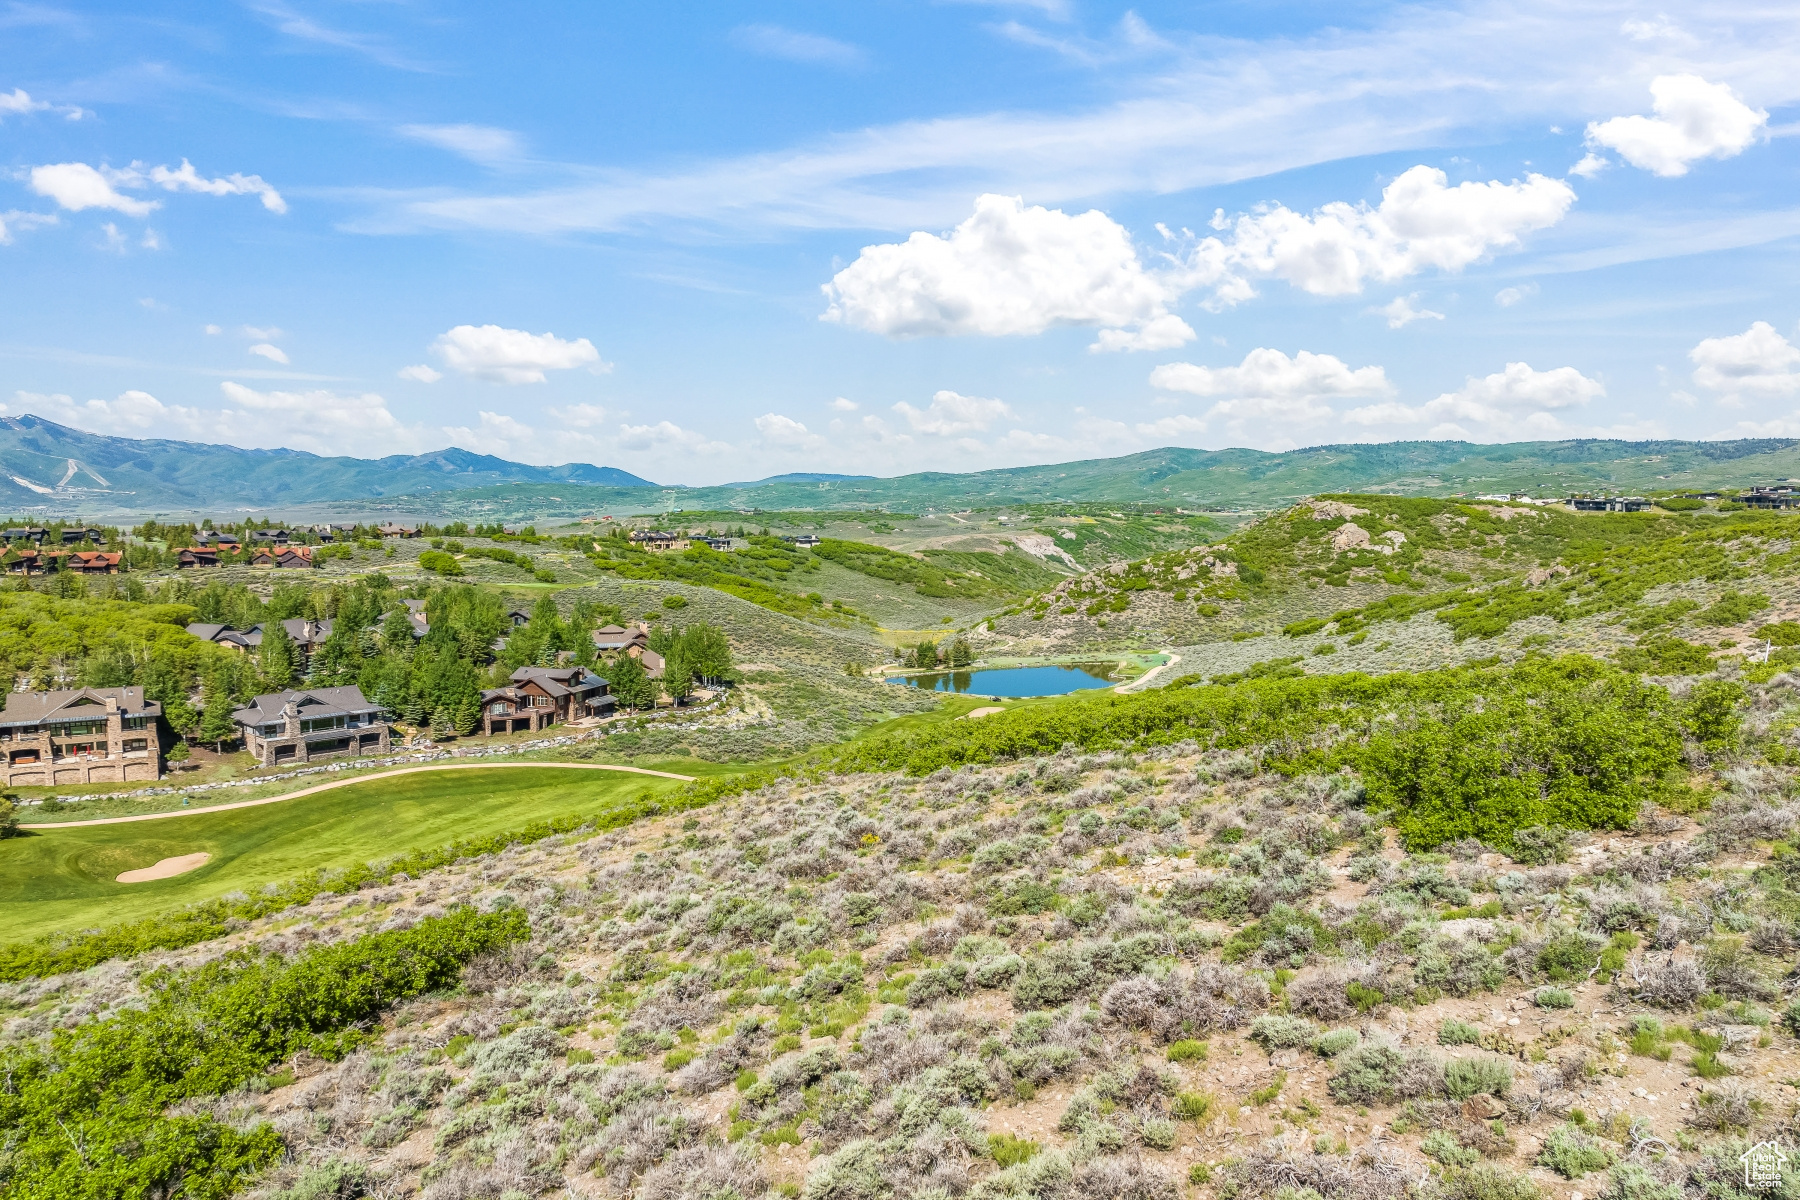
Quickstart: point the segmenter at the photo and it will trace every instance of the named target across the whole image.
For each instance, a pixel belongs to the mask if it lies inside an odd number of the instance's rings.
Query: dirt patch
[[[190,854],[162,859],[151,866],[121,873],[116,878],[116,882],[127,884],[165,879],[180,875],[205,865],[210,859],[210,852],[198,852]]]
[[[961,719],[976,719],[1005,711],[1002,706],[988,706],[975,709],[964,715]]]

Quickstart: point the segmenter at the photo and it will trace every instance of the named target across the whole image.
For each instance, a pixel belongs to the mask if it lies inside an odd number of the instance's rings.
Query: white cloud
[[[603,406],[587,403],[579,403],[559,408],[551,408],[547,411],[565,426],[583,429],[597,427],[610,419],[613,415]]]
[[[1662,75],[1651,81],[1654,117],[1624,116],[1587,125],[1589,144],[1611,148],[1631,164],[1665,177],[1685,175],[1691,162],[1704,158],[1729,158],[1745,150],[1767,124],[1768,112],[1743,104],[1728,85],[1710,83],[1696,74]]]
[[[1688,354],[1695,367],[1693,379],[1699,386],[1720,394],[1727,402],[1738,403],[1746,396],[1776,397],[1800,393],[1800,350],[1768,323],[1756,320],[1743,334],[1703,339]]]
[[[755,427],[765,440],[773,445],[792,448],[823,448],[825,440],[810,432],[803,423],[781,414],[771,412],[755,418]]]
[[[1385,317],[1389,329],[1401,329],[1414,321],[1423,319],[1444,320],[1445,314],[1426,309],[1415,309],[1411,303],[1418,298],[1418,292],[1409,296],[1397,297],[1386,305],[1370,310]]]
[[[1582,159],[1572,166],[1568,173],[1586,179],[1595,177],[1607,168],[1610,164],[1610,160],[1602,156],[1589,152],[1584,155]]]
[[[849,67],[860,66],[866,57],[860,47],[830,37],[796,31],[769,24],[742,25],[733,31],[732,40],[741,47],[754,53],[793,62]]]
[[[222,328],[219,324],[209,323],[203,327],[203,333],[210,336],[217,336],[222,334]]]
[[[464,375],[493,382],[514,384],[547,382],[546,371],[588,367],[603,372],[611,369],[586,337],[567,342],[548,332],[538,335],[493,325],[460,325],[439,336],[432,348],[450,368]]]
[[[114,222],[108,221],[101,226],[103,241],[101,248],[123,255],[127,252],[127,238]]]
[[[138,163],[119,169],[76,162],[44,165],[31,168],[28,176],[34,192],[53,199],[69,212],[94,208],[109,209],[140,218],[160,207],[160,201],[135,199],[118,189],[140,189],[154,185],[169,191],[191,191],[218,196],[257,194],[266,210],[284,214],[288,207],[277,191],[258,176],[237,174],[211,180],[200,176],[185,157],[177,170],[161,165],[146,170]]]
[[[1539,290],[1537,283],[1527,283],[1516,286],[1510,286],[1500,290],[1495,294],[1494,301],[1498,306],[1505,308],[1513,306],[1536,295]]]
[[[1292,358],[1276,349],[1258,348],[1249,352],[1240,365],[1215,368],[1177,362],[1157,367],[1150,375],[1150,384],[1159,390],[1181,392],[1203,397],[1221,396],[1288,400],[1314,397],[1380,395],[1393,390],[1381,366],[1374,365],[1353,369],[1335,356],[1300,350]]]
[[[855,402],[843,397],[837,397],[831,403],[829,407],[835,411],[842,412],[853,412],[858,410],[859,405]]]
[[[1363,427],[1429,424],[1428,437],[1486,442],[1567,437],[1579,432],[1565,425],[1554,413],[1580,408],[1605,395],[1605,385],[1569,366],[1539,371],[1522,362],[1512,362],[1502,371],[1480,378],[1470,377],[1459,391],[1445,393],[1417,408],[1392,401],[1358,408],[1343,414],[1345,423]]]
[[[938,436],[950,436],[987,430],[998,419],[1016,419],[1016,415],[1007,404],[999,399],[965,396],[950,390],[941,390],[935,393],[928,408],[921,410],[905,402],[896,403],[892,409],[904,417],[914,432]]]
[[[618,444],[621,448],[640,452],[673,449],[689,452],[715,454],[729,451],[733,448],[726,443],[708,438],[700,432],[684,429],[666,419],[653,424],[639,425],[620,424]]]
[[[410,124],[401,126],[397,130],[401,135],[451,152],[481,165],[493,166],[511,163],[523,157],[523,150],[518,135],[512,131],[500,128],[471,124]]]
[[[239,444],[258,446],[286,446],[326,454],[371,454],[424,449],[441,435],[437,432],[405,425],[389,411],[386,400],[376,392],[353,395],[318,389],[302,392],[255,390],[230,380],[220,384],[228,406],[219,416],[220,434]]]
[[[11,93],[0,93],[0,115],[22,115],[50,108],[49,102],[35,101],[23,90],[16,87]]]
[[[272,341],[279,340],[284,335],[285,331],[278,327],[259,327],[244,325],[239,330],[242,336],[255,341]]]
[[[1033,335],[1057,325],[1137,326],[1164,315],[1169,285],[1145,270],[1126,230],[1096,209],[1072,216],[1059,210],[1025,206],[1021,198],[989,194],[978,197],[973,215],[945,236],[916,231],[903,243],[870,246],[821,289],[830,303],[822,319],[896,337],[936,335]]]
[[[10,210],[0,215],[0,245],[11,244],[14,233],[27,231],[45,226],[59,224],[59,218],[54,214],[42,214],[28,211]]]
[[[259,356],[282,365],[287,365],[290,361],[288,355],[278,347],[268,343],[259,343],[248,347],[248,353]]]
[[[114,185],[133,173],[97,169],[84,163],[61,163],[33,167],[29,174],[30,185],[38,195],[49,197],[67,211],[81,211],[91,208],[112,209],[131,216],[146,216],[160,206],[160,202],[134,199],[117,191]]]
[[[1370,280],[1391,282],[1431,268],[1455,272],[1499,249],[1518,245],[1523,234],[1559,223],[1577,197],[1567,183],[1533,173],[1523,182],[1467,182],[1451,187],[1443,170],[1421,165],[1405,171],[1384,189],[1379,207],[1333,201],[1307,216],[1280,206],[1262,208],[1228,222],[1220,212],[1213,222],[1228,238],[1205,238],[1189,255],[1187,267],[1194,284],[1214,288],[1213,305],[1225,308],[1252,295],[1248,275],[1271,275],[1313,294],[1329,296],[1359,293]]]
[[[1157,351],[1175,348],[1193,340],[1197,336],[1192,328],[1181,318],[1172,313],[1153,318],[1136,330],[1104,329],[1099,331],[1096,341],[1088,347],[1090,353],[1117,351]]]
[[[195,435],[205,428],[205,414],[195,408],[165,405],[152,395],[140,390],[127,390],[111,401],[93,399],[79,403],[67,394],[49,394],[20,391],[15,393],[13,403],[0,408],[16,413],[32,413],[73,427],[113,433],[123,430]]]
[[[200,176],[190,162],[184,157],[178,170],[159,165],[148,172],[149,181],[169,191],[187,191],[217,196],[240,195],[257,195],[265,209],[273,213],[282,214],[288,211],[286,203],[275,188],[264,181],[260,176],[235,173],[224,177],[210,179]]]
[[[443,378],[442,373],[426,364],[414,364],[400,369],[397,373],[397,377],[409,381],[430,384]]]

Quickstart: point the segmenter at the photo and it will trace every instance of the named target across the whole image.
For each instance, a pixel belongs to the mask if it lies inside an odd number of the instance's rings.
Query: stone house
[[[482,734],[534,731],[573,720],[610,715],[617,707],[607,682],[584,667],[552,668],[527,666],[515,669],[508,686],[482,692]]]
[[[0,716],[0,767],[6,787],[144,781],[154,781],[162,775],[161,703],[145,699],[140,686],[13,693],[6,697],[6,707]]]
[[[380,706],[369,702],[356,686],[293,690],[255,697],[249,706],[232,713],[247,748],[263,766],[289,765],[331,758],[385,754],[390,748],[390,727]]]

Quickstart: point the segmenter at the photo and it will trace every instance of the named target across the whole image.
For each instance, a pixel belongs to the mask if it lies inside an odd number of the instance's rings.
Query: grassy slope
[[[680,785],[650,777],[549,769],[542,772],[511,769],[489,773],[476,770],[421,774],[343,788],[281,804],[147,822],[44,831],[0,842],[0,940],[18,940],[46,932],[135,919],[234,890],[248,890],[316,868],[345,865],[475,835],[513,829],[547,817],[598,813],[626,799]],[[118,873],[202,850],[214,856],[206,866],[173,879],[128,885],[112,882]]]

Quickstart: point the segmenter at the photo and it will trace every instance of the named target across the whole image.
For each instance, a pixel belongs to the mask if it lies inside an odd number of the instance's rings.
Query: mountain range
[[[343,511],[510,520],[551,519],[595,514],[740,509],[954,509],[1043,504],[1130,503],[1201,509],[1265,509],[1321,492],[1380,491],[1421,495],[1521,491],[1536,494],[1745,486],[1800,477],[1800,439],[1756,439],[1714,442],[1581,440],[1480,445],[1462,442],[1405,442],[1319,446],[1284,452],[1164,448],[1111,458],[963,473],[926,472],[890,478],[804,473],[709,487],[669,487],[616,468],[579,464],[533,466],[456,448],[419,455],[370,459],[92,434],[26,415],[0,418],[0,509],[78,514],[175,512],[212,513],[302,505]]]

